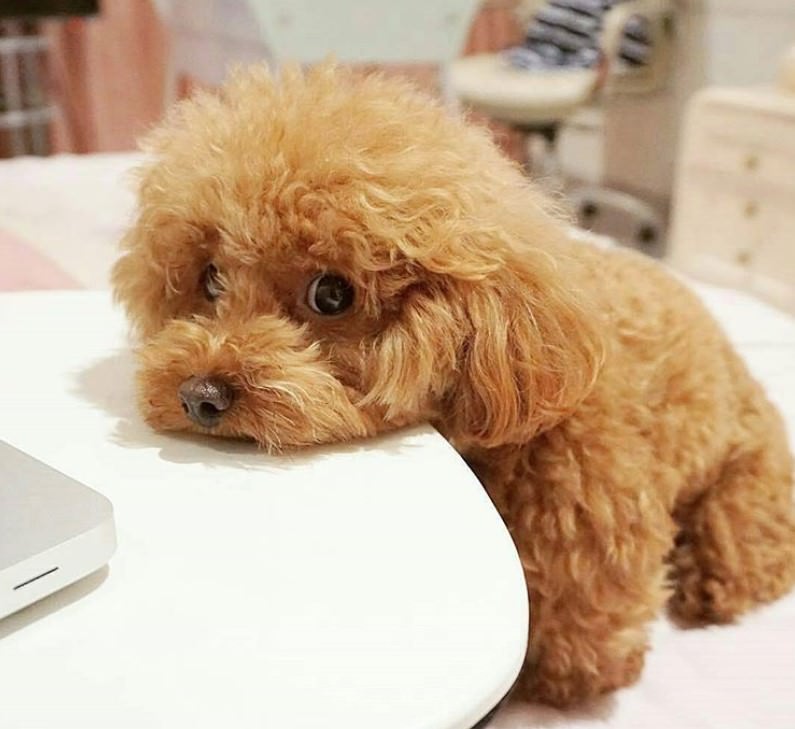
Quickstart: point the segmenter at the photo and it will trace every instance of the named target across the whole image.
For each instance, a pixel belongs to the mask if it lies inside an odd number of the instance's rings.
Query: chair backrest
[[[546,2],[548,0],[518,0],[513,8],[515,18],[520,27],[525,28],[531,21],[536,14]]]
[[[466,40],[467,33],[480,2],[476,0],[334,0],[247,0],[259,21],[261,31],[268,47],[277,61],[317,62],[332,53],[341,62],[362,63],[423,63],[446,64],[459,54]]]
[[[615,5],[605,14],[600,46],[609,63],[608,90],[613,93],[649,93],[663,87],[670,77],[670,71],[675,7],[672,0],[626,0]],[[632,17],[643,17],[647,24],[649,55],[645,64],[635,67],[622,67],[618,60],[625,27]]]
[[[674,0],[621,0],[616,2],[605,12],[602,20],[603,25],[599,38],[599,47],[608,63],[607,87],[612,92],[647,93],[663,86],[669,77],[673,22],[675,7]],[[630,68],[618,62],[626,26],[635,16],[646,20],[649,46],[648,58],[645,64]],[[526,27],[536,15],[551,0],[518,0],[514,12],[521,26]]]

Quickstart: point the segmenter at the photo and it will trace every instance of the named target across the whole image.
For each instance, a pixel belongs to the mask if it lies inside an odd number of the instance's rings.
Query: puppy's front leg
[[[647,642],[645,624],[654,614],[658,605],[663,602],[662,579],[659,573],[651,582],[645,595],[638,595],[639,602],[634,605],[612,585],[594,583],[590,587],[596,594],[586,595],[583,588],[572,588],[550,598],[531,587],[532,621],[530,645],[526,664],[519,683],[519,692],[524,698],[561,707],[571,706],[632,683],[638,678],[643,666]]]
[[[574,423],[547,433],[511,457],[504,453],[490,463],[513,464],[496,472],[487,467],[482,475],[516,542],[525,571],[531,602],[531,626],[528,659],[520,681],[520,692],[525,698],[560,706],[571,705],[634,682],[641,671],[647,643],[646,623],[657,613],[668,595],[664,583],[664,559],[672,543],[673,525],[665,506],[664,490],[653,479],[649,461],[644,456],[646,445],[630,433],[592,435],[586,448],[571,433],[583,434]]]

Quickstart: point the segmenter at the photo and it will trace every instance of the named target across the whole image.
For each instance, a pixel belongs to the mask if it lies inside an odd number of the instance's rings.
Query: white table
[[[139,420],[133,405],[131,360],[126,350],[123,321],[104,292],[14,293],[0,296],[0,329],[2,333],[0,437],[107,495],[115,505],[119,545],[110,567],[0,623],[0,729],[117,729],[180,728],[467,729],[484,716],[509,690],[524,657],[528,615],[522,572],[511,540],[479,484],[447,442],[427,426],[372,441],[272,459],[245,443],[154,433]]]

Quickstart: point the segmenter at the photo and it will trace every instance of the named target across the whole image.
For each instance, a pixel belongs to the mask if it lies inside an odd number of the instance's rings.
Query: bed
[[[762,727],[769,729],[795,728],[795,592],[787,598],[754,612],[737,625],[699,630],[679,630],[662,617],[653,625],[652,647],[642,679],[637,685],[575,712],[564,713],[540,707],[508,703],[493,720],[494,729],[520,729],[543,726],[579,728],[602,726],[629,729],[690,729]],[[129,170],[140,158],[134,154],[63,156],[46,159],[23,158],[0,163],[0,290],[80,288],[107,288],[109,268],[116,255],[116,243],[133,210]],[[787,419],[792,443],[795,430],[795,319],[738,291],[690,282],[711,309]]]

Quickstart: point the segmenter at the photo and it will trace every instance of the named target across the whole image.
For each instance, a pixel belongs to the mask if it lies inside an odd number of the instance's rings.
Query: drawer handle
[[[744,207],[744,213],[745,217],[750,218],[755,217],[758,213],[759,207],[757,203],[753,201],[747,201]]]
[[[751,153],[745,156],[744,165],[747,171],[755,171],[759,166],[760,160],[758,155],[754,153]]]
[[[736,262],[742,266],[747,266],[751,263],[752,255],[750,251],[746,250],[740,250],[736,255]]]

